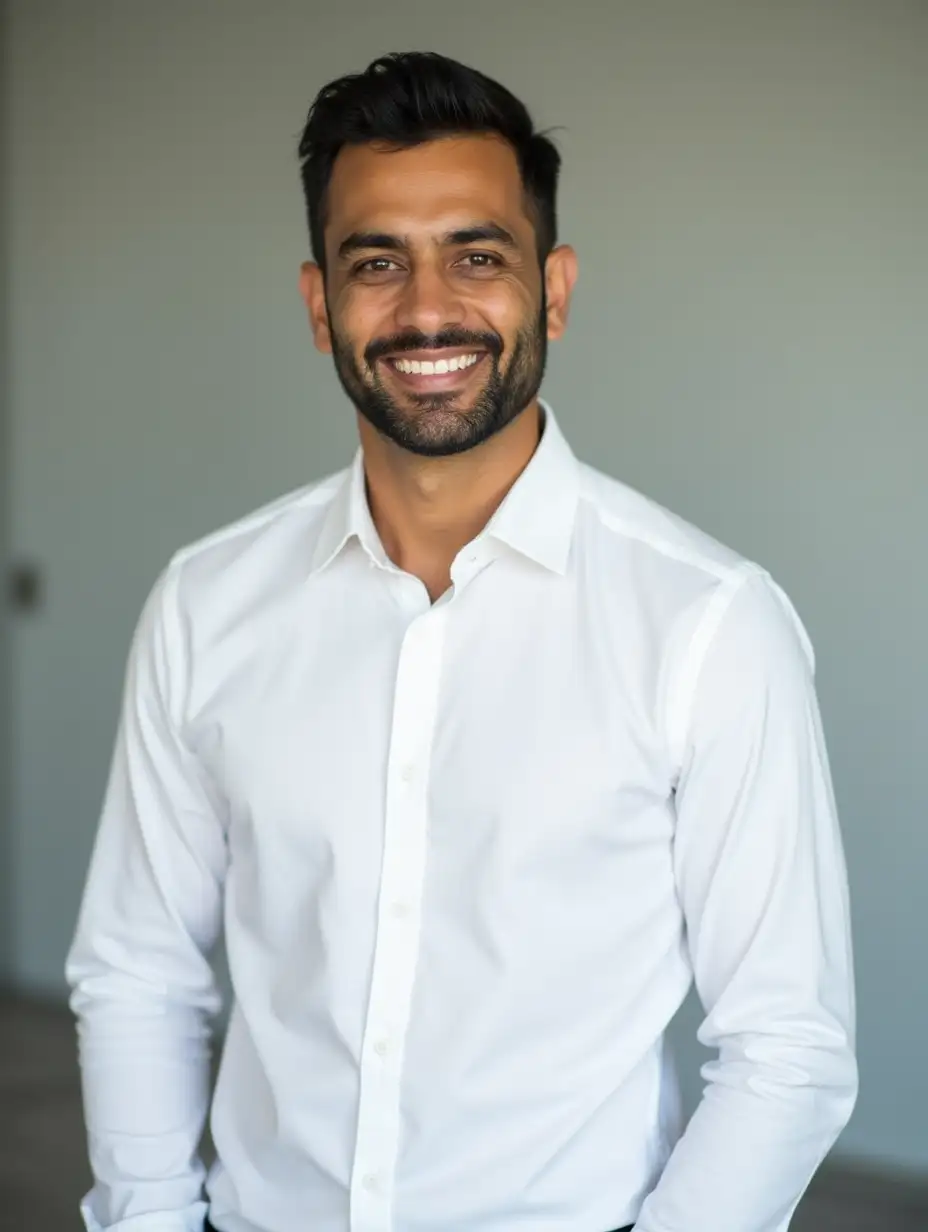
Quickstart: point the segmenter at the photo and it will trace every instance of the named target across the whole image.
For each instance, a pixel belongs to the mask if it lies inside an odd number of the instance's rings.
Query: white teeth
[[[468,368],[478,361],[478,354],[471,354],[454,357],[448,360],[428,361],[409,360],[398,358],[393,360],[394,365],[398,371],[409,374],[433,375],[438,374],[444,374]]]

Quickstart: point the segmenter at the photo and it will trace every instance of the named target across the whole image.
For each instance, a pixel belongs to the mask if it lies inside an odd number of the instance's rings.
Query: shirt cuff
[[[146,1212],[128,1217],[108,1225],[101,1224],[90,1210],[89,1195],[81,1203],[80,1210],[87,1232],[203,1232],[204,1222],[208,1212],[208,1202],[200,1201],[179,1211]]]

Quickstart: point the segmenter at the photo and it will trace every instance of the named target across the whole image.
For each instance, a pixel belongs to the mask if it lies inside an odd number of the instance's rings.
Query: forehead
[[[372,144],[344,147],[337,156],[328,190],[327,207],[327,238],[336,244],[340,237],[357,230],[377,229],[406,235],[439,231],[477,219],[497,221],[518,233],[533,230],[526,214],[522,182],[515,151],[503,139],[487,134],[439,139],[406,149],[395,150]]]

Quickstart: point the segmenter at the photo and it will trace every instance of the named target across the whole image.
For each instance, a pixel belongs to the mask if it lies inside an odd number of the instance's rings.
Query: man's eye
[[[391,259],[382,257],[367,260],[356,267],[356,273],[374,273],[389,272],[393,269],[398,268],[396,262]]]
[[[473,269],[487,269],[497,267],[502,263],[500,258],[494,254],[478,252],[468,253],[462,260],[466,267]]]

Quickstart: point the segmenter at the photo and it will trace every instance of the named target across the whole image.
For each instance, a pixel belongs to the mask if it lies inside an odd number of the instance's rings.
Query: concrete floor
[[[80,1232],[82,1225],[76,1208],[80,1197],[89,1186],[75,1057],[73,1024],[69,1015],[60,1009],[0,997],[0,1232]],[[928,1186],[889,1181],[885,1178],[823,1169],[812,1185],[795,1218],[790,1232],[928,1232]]]

